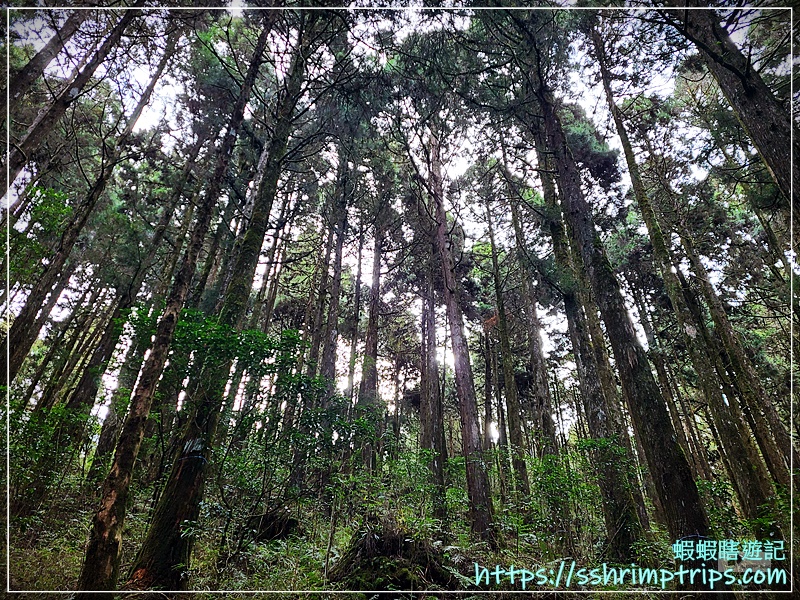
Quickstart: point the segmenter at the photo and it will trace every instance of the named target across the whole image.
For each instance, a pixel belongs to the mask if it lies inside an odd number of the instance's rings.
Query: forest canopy
[[[792,489],[798,429],[791,407],[797,236],[792,236],[793,191],[800,183],[790,159],[800,153],[792,72],[790,11],[761,1],[743,8],[671,0],[607,8],[598,3],[537,3],[535,8],[370,6],[243,1],[195,9],[192,3],[137,0],[105,8],[8,8],[4,222],[7,238],[1,293],[8,428],[9,591],[72,591],[79,600],[99,597],[91,592],[219,590],[504,591],[742,591],[791,589]]]

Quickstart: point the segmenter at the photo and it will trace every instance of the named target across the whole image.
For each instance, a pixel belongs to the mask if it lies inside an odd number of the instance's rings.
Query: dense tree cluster
[[[755,540],[791,548],[790,490],[798,424],[789,423],[795,258],[790,217],[797,172],[792,170],[791,84],[789,11],[769,8],[691,10],[671,1],[640,9],[490,9],[307,8],[268,1],[199,10],[140,1],[105,9],[10,9],[5,225],[10,245],[2,272],[10,451],[10,580],[13,589],[107,590],[278,589],[475,590],[474,563],[542,565],[569,556],[582,564],[673,565],[676,540]]]

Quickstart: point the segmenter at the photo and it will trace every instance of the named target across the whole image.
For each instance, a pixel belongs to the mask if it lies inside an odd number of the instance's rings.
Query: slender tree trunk
[[[340,168],[339,179],[336,192],[334,215],[336,238],[333,263],[333,272],[331,282],[331,294],[325,329],[320,375],[329,382],[326,397],[332,394],[335,389],[335,382],[336,352],[338,344],[339,330],[339,312],[341,290],[343,246],[347,230],[347,210],[350,193],[350,184],[347,163],[348,159],[340,145]]]
[[[362,376],[359,391],[359,403],[366,406],[375,404],[377,400],[378,376],[377,372],[378,324],[380,313],[380,286],[381,282],[380,273],[382,261],[382,239],[384,232],[380,222],[376,222],[373,253],[372,278],[370,289],[368,309],[368,321],[365,340],[365,347],[362,368]]]
[[[485,364],[484,379],[484,410],[483,433],[483,447],[484,451],[490,450],[493,446],[491,431],[492,417],[493,413],[492,408],[493,389],[492,350],[488,327],[485,327],[483,338],[484,360]]]
[[[557,454],[558,448],[552,414],[552,401],[547,380],[548,378],[541,340],[541,328],[536,309],[536,302],[530,289],[528,279],[524,277],[522,283],[524,296],[529,312],[528,319],[529,323],[528,327],[529,353],[528,370],[533,380],[532,386],[533,390],[535,421],[540,428],[542,439],[540,440],[542,448],[541,455]],[[524,258],[526,251],[526,245],[524,235],[522,230],[515,192],[512,187],[511,180],[511,175],[507,168],[507,158],[504,145],[502,148],[504,165],[503,174],[510,199],[509,203],[516,244],[516,251],[520,264],[524,264]],[[545,193],[551,201],[555,202],[554,193],[551,197]]]
[[[357,346],[359,338],[359,332],[361,309],[361,298],[362,264],[365,227],[364,229],[363,216],[359,222],[359,232],[356,276],[354,284],[354,301],[353,299],[354,311],[351,342],[349,354],[348,377],[348,381],[346,395],[350,403],[349,409],[352,408],[354,385]]]
[[[381,282],[380,275],[382,256],[383,223],[380,214],[376,214],[372,271],[372,281],[369,298],[368,317],[361,377],[358,396],[358,407],[367,412],[368,416],[373,419],[377,428],[377,417],[384,411],[378,396],[378,373],[377,369],[379,320],[380,316],[380,286]],[[363,463],[369,473],[375,472],[376,462],[375,449],[368,441],[362,449]]]
[[[223,237],[229,235],[229,225],[237,205],[233,202],[228,202],[225,206],[220,208],[219,221],[213,235],[207,244],[208,247],[200,274],[193,285],[186,302],[187,308],[200,309],[206,290],[211,287],[219,272],[220,264],[223,260],[220,250]]]
[[[678,441],[692,464],[696,477],[706,480],[710,480],[710,474],[704,469],[696,448],[687,436],[685,427],[679,414],[666,368],[663,350],[659,346],[652,327],[648,313],[641,294],[634,291],[634,301],[639,314],[639,319],[645,333],[648,344],[648,355],[655,368],[657,377],[676,432],[678,436]]]
[[[443,409],[439,385],[439,372],[436,354],[437,349],[436,340],[435,307],[433,269],[428,267],[425,271],[425,279],[422,286],[421,345],[421,405],[420,409],[421,431],[420,448],[431,451],[431,460],[429,464],[435,488],[434,493],[434,516],[446,523],[446,512],[444,466],[447,456],[444,434]],[[431,247],[430,260],[433,260],[433,247]]]
[[[619,422],[613,418],[614,412],[608,407],[615,399],[613,394],[608,398],[599,373],[597,358],[578,297],[573,288],[576,284],[575,272],[561,222],[553,218],[549,224],[556,263],[571,281],[562,286],[568,329],[578,372],[578,377],[589,434],[598,441],[592,452],[593,464],[598,465],[597,472],[598,482],[603,499],[603,512],[608,538],[608,557],[625,563],[635,557],[634,544],[644,536],[640,512],[646,513],[637,482],[631,478],[624,465],[633,456],[629,445],[624,444],[628,439]],[[549,173],[541,171],[545,200],[552,210],[557,210],[558,206],[552,179]],[[515,206],[512,202],[512,213],[518,245],[522,248],[523,238]],[[620,462],[617,452],[618,444],[622,444],[627,460]],[[544,152],[539,152],[545,171],[549,168]]]
[[[508,477],[508,472],[510,469],[508,450],[508,440],[505,409],[501,400],[501,393],[499,373],[498,356],[496,345],[492,344],[490,347],[492,356],[491,357],[492,383],[496,400],[496,406],[498,417],[498,436],[496,457],[497,455],[498,476],[500,487],[500,498],[503,505],[507,504],[509,492]]]
[[[444,296],[450,330],[455,369],[455,382],[461,420],[463,452],[466,460],[466,472],[472,532],[484,540],[494,544],[493,513],[488,477],[482,465],[482,447],[474,382],[459,299],[460,291],[457,284],[448,235],[448,226],[444,205],[439,142],[434,132],[430,138],[430,186],[436,222],[435,242],[441,265],[444,282]]]
[[[50,39],[24,67],[15,73],[8,83],[8,97],[10,101],[10,106],[14,106],[42,74],[55,57],[60,53],[66,44],[78,30],[81,25],[91,13],[87,10],[76,10],[71,13],[63,24]],[[6,100],[4,96],[0,101],[0,112],[5,112]]]
[[[322,325],[329,285],[329,275],[328,270],[333,247],[334,233],[329,230],[326,235],[325,251],[321,262],[318,266],[319,272],[319,281],[316,301],[316,305],[313,307],[314,313],[313,323],[311,327],[311,335],[309,351],[307,361],[307,369],[306,373],[308,377],[316,377],[318,373],[318,365],[320,354],[322,338]],[[304,321],[307,331],[308,327],[308,318]]]
[[[16,405],[21,410],[28,410],[32,412],[41,411],[43,407],[37,403],[35,407],[30,406],[36,388],[43,384],[42,379],[47,369],[56,357],[59,351],[63,351],[78,312],[76,309],[82,305],[90,290],[85,286],[80,296],[72,303],[74,308],[65,320],[55,325],[47,340],[47,352],[37,367],[36,371],[30,379],[30,384],[17,404],[12,399],[12,411]],[[58,372],[56,367],[50,373]]]
[[[735,378],[735,382],[751,412],[762,410],[777,445],[784,458],[784,467],[787,471],[791,460],[800,465],[800,457],[794,447],[788,429],[777,413],[770,397],[765,390],[752,363],[746,353],[738,334],[733,329],[722,302],[711,284],[708,274],[695,249],[690,236],[685,232],[679,232],[687,256],[694,271],[702,293],[708,305],[717,333],[730,362],[730,368]],[[781,483],[787,484],[789,480],[785,479]]]
[[[487,202],[486,213],[491,251],[491,255],[500,342],[500,348],[503,359],[503,377],[509,427],[509,435],[511,446],[512,463],[517,485],[522,497],[527,497],[530,493],[530,486],[525,459],[525,445],[523,437],[521,424],[522,414],[515,377],[514,359],[509,338],[508,324],[502,287],[502,280],[498,259],[491,213]]]
[[[118,377],[118,386],[112,395],[107,416],[103,423],[100,435],[91,466],[86,478],[87,482],[95,482],[101,479],[107,471],[109,459],[112,458],[127,409],[127,404],[144,360],[144,355],[147,345],[144,339],[137,335],[126,356]]]

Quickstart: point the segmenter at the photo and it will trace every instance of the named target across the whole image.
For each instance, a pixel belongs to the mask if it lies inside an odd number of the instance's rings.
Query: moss
[[[441,589],[458,589],[458,580],[445,566],[446,558],[426,541],[413,539],[410,534],[386,523],[367,523],[354,536],[349,547],[330,572],[330,581],[344,589],[379,591]]]

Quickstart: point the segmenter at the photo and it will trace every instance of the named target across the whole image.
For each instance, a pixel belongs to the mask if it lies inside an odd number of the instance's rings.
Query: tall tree
[[[533,32],[534,22],[511,17],[525,39],[525,47],[539,61],[530,67],[531,92],[541,109],[548,150],[553,153],[553,161],[557,174],[563,213],[572,233],[608,331],[621,381],[638,437],[642,439],[647,463],[656,485],[656,491],[665,510],[670,535],[676,540],[688,535],[706,535],[709,530],[709,522],[687,460],[677,443],[673,428],[660,391],[654,379],[645,353],[637,338],[615,275],[610,265],[596,230],[592,213],[581,186],[581,176],[568,146],[545,69],[547,54]]]
[[[792,171],[791,161],[787,160],[791,153],[796,156],[800,154],[800,138],[795,124],[790,123],[789,107],[780,102],[764,82],[758,71],[737,46],[721,23],[720,15],[714,10],[701,10],[707,6],[695,0],[684,2],[670,0],[667,5],[688,7],[683,10],[664,11],[669,19],[684,36],[696,45],[705,64],[715,78],[784,196],[786,210],[792,201],[791,189],[800,188],[800,174]]]
[[[271,10],[265,19],[236,103],[232,111],[225,135],[216,152],[214,170],[198,212],[180,268],[176,274],[163,312],[159,320],[155,335],[136,387],[132,394],[129,411],[121,432],[111,469],[104,482],[101,504],[93,519],[89,542],[78,585],[79,590],[112,590],[116,587],[126,506],[134,464],[138,455],[155,388],[163,370],[181,311],[187,296],[199,253],[210,224],[214,208],[218,200],[236,139],[243,120],[250,93],[258,75],[267,41],[277,14]]]
[[[152,521],[132,569],[131,582],[137,586],[180,589],[183,584],[177,565],[189,565],[194,536],[186,536],[182,529],[182,523],[197,521],[204,492],[206,468],[216,437],[231,361],[214,357],[205,357],[198,389],[188,410],[192,412],[181,434],[172,468],[155,509]],[[267,165],[259,183],[250,221],[238,243],[238,249],[218,319],[219,324],[235,331],[241,329],[244,320],[254,276],[267,228],[295,116],[295,109],[300,99],[309,59],[320,42],[325,19],[315,12],[301,14],[298,34],[300,38],[293,52],[292,61],[275,114],[273,134],[264,151],[268,153]],[[272,21],[277,11],[269,11]]]
[[[713,380],[714,369],[709,357],[710,353],[698,333],[700,325],[694,320],[684,297],[676,274],[672,270],[674,263],[642,180],[622,113],[615,101],[611,86],[612,82],[605,45],[597,28],[592,28],[590,34],[606,97],[623,149],[635,197],[646,225],[656,259],[677,319],[717,428],[721,436],[720,442],[726,449],[731,469],[731,478],[746,516],[750,519],[758,519],[762,508],[769,503],[773,492],[765,466],[744,426],[744,420],[737,406],[724,400],[719,383]]]

